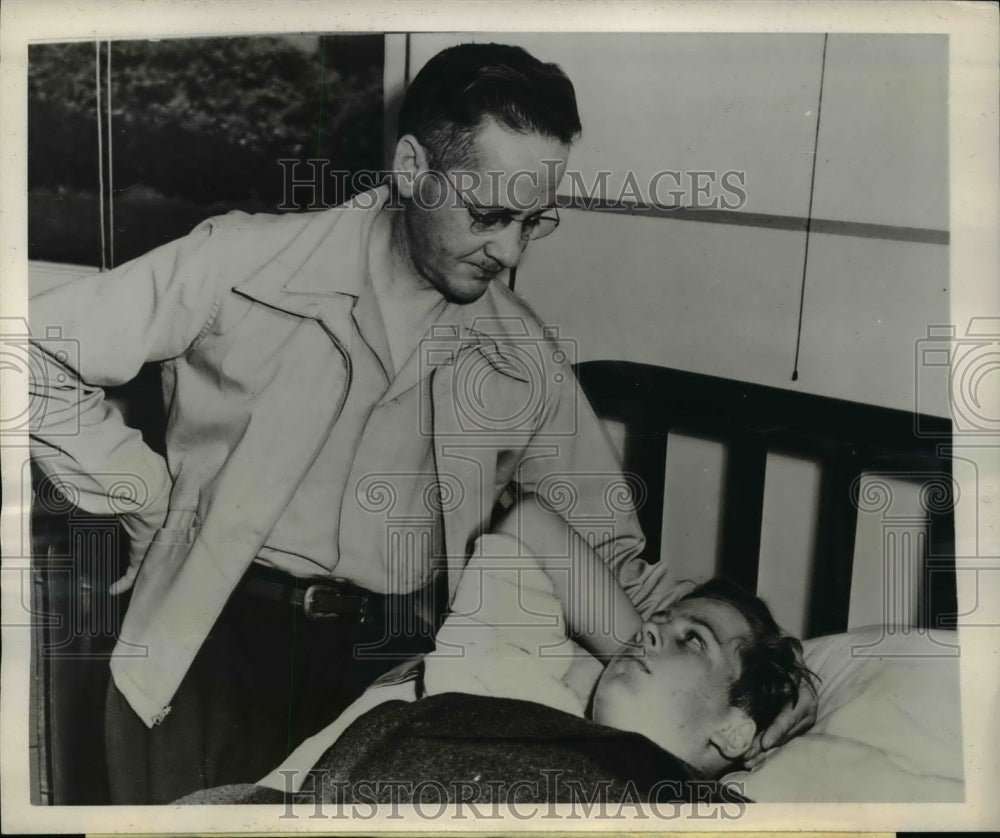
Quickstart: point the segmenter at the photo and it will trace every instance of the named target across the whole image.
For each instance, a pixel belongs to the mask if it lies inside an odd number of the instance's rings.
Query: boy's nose
[[[642,640],[643,646],[646,651],[655,651],[659,648],[661,643],[659,632],[659,625],[648,620],[642,627]]]

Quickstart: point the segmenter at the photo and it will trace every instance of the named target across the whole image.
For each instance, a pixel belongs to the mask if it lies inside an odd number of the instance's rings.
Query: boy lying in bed
[[[692,801],[706,792],[691,790],[693,780],[722,776],[750,751],[757,730],[765,730],[810,681],[797,640],[782,634],[762,600],[720,579],[683,592],[644,622],[603,564],[561,520],[530,501],[515,508],[493,534],[480,538],[478,554],[466,569],[451,614],[438,635],[434,652],[385,676],[332,725],[309,740],[257,786],[225,787],[185,798],[186,803],[280,802],[286,793],[306,802],[320,799],[338,803],[407,802],[431,795],[431,800],[473,803],[563,801],[599,791],[613,801],[630,794],[641,799]],[[594,654],[585,653],[566,636],[568,630]]]

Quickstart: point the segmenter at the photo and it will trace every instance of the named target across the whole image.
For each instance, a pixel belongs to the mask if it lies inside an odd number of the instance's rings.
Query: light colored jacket
[[[133,540],[132,561],[141,564],[111,666],[115,684],[150,727],[168,712],[170,701],[227,599],[258,552],[336,420],[350,383],[351,308],[367,275],[363,255],[367,228],[386,195],[379,191],[362,195],[349,207],[302,215],[250,216],[239,212],[207,220],[188,235],[113,270],[44,290],[31,298],[30,317],[37,363],[45,372],[32,387],[33,453],[40,466],[85,511],[119,513]],[[444,508],[444,540],[452,595],[476,537],[486,528],[495,505],[512,485],[546,497],[579,530],[606,534],[600,550],[636,603],[649,598],[657,580],[639,554],[644,543],[634,513],[622,495],[620,465],[560,351],[527,305],[496,281],[479,301],[462,308],[463,322],[426,342],[423,362],[398,377],[374,411],[389,410],[419,384],[429,396],[425,427],[408,431],[433,435],[434,464]],[[160,362],[167,415],[166,459],[154,452],[103,397],[102,387],[126,383],[149,361]]]

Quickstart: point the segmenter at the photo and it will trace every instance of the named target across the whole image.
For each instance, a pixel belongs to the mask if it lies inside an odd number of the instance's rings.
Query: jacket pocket
[[[170,510],[167,515],[164,526],[155,530],[148,545],[132,543],[129,565],[124,575],[111,585],[110,592],[116,595],[131,589],[137,580],[148,580],[153,576],[174,575],[182,560],[189,553],[197,535],[196,512],[187,510]]]
[[[143,586],[150,584],[161,588],[174,578],[190,552],[197,537],[196,515],[195,511],[174,511],[169,512],[166,523],[171,525],[162,527],[155,532],[138,570],[138,583]]]

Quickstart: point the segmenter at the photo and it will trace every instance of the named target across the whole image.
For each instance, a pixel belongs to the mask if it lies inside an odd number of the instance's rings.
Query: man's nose
[[[498,262],[506,269],[511,269],[517,266],[519,262],[527,243],[527,239],[522,232],[522,224],[512,220],[504,229],[496,232],[485,245],[484,251],[486,255]]]

